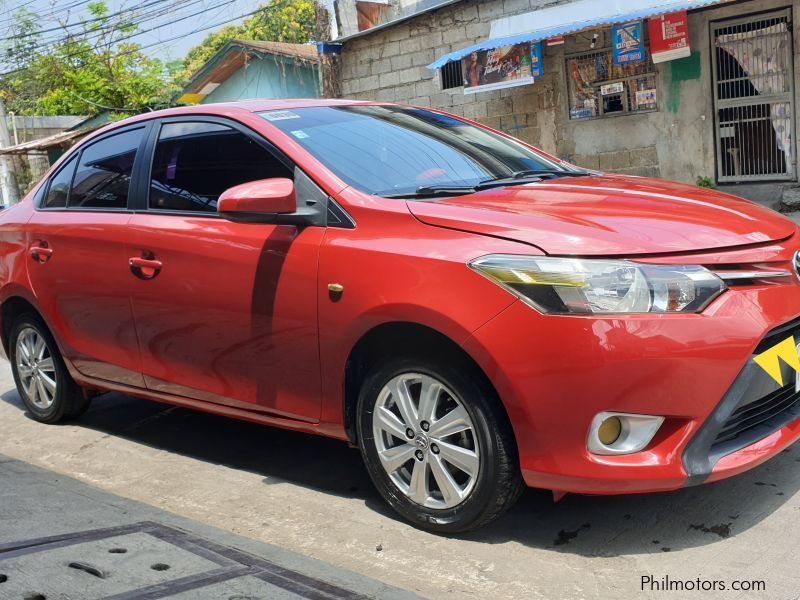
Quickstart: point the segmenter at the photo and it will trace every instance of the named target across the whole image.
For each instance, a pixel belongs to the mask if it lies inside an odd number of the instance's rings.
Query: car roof
[[[285,110],[308,107],[342,106],[353,105],[373,104],[372,102],[338,99],[254,99],[242,101],[205,104],[172,108],[149,112],[125,119],[117,123],[125,122],[127,123],[161,117],[168,116],[190,115],[195,114],[224,116],[243,111],[252,113],[279,110]]]
[[[172,108],[144,113],[113,122],[88,135],[79,145],[83,145],[87,142],[119,128],[139,122],[165,117],[169,117],[193,115],[235,117],[243,113],[251,113],[312,107],[362,105],[379,104],[374,102],[343,99],[255,99],[242,101],[205,104]]]

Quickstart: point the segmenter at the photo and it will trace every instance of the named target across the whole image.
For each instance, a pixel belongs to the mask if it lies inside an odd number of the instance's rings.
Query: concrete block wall
[[[563,3],[570,0],[465,0],[390,28],[347,41],[342,56],[342,93],[344,97],[411,104],[445,110],[489,125],[579,165],[614,172],[671,179],[693,183],[699,176],[714,177],[716,169],[711,54],[710,21],[792,6],[796,13],[800,8],[800,0],[755,0],[727,3],[711,9],[690,13],[689,24],[693,57],[657,66],[658,111],[590,120],[568,119],[566,56],[591,50],[592,32],[568,36],[565,45],[544,48],[544,76],[531,86],[465,95],[462,88],[443,90],[438,72],[427,70],[426,65],[445,54],[489,37],[491,20]],[[595,45],[599,49],[610,45],[610,31],[605,27]],[[795,25],[795,52],[800,51],[799,26]],[[800,74],[800,56],[795,55],[795,68]]]
[[[564,47],[545,47],[545,73],[534,85],[467,95],[461,87],[449,90],[442,89],[439,73],[425,67],[441,55],[488,38],[491,22],[499,17],[522,13],[570,1],[566,0],[468,0],[431,13],[421,15],[403,24],[348,41],[342,55],[342,95],[349,98],[393,102],[440,109],[486,124],[582,166],[599,169],[600,159],[612,171],[651,176],[658,175],[658,162],[653,145],[631,152],[625,149],[594,153],[576,154],[568,137],[565,89]],[[570,52],[582,50],[581,43],[572,41],[566,49]]]

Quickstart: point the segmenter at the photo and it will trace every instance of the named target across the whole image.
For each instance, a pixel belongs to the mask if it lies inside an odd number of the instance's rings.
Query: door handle
[[[45,245],[35,245],[30,248],[30,256],[36,261],[41,264],[45,263],[52,257],[53,253],[53,249]]]
[[[161,270],[163,265],[161,261],[154,259],[138,257],[133,257],[129,259],[129,265],[132,272],[138,278],[145,280],[150,280],[157,276]]]

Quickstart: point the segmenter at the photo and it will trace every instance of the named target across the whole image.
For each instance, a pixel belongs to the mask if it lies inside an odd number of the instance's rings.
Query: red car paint
[[[566,492],[619,493],[678,489],[689,482],[683,455],[767,333],[800,316],[800,285],[796,279],[731,287],[700,314],[558,316],[541,314],[466,266],[470,260],[489,254],[623,257],[647,262],[793,270],[793,256],[800,246],[796,225],[776,213],[727,195],[680,184],[614,175],[556,180],[425,203],[372,196],[349,187],[290,137],[256,114],[260,111],[351,104],[322,100],[253,102],[176,109],[134,117],[94,135],[131,123],[181,115],[209,115],[230,119],[263,136],[289,157],[347,212],[357,226],[351,229],[244,223],[206,217],[138,212],[41,211],[32,205],[37,187],[18,205],[0,213],[0,304],[20,297],[35,307],[52,331],[75,381],[94,389],[111,390],[265,424],[347,439],[345,416],[345,372],[349,354],[369,331],[388,323],[415,323],[439,332],[463,348],[480,367],[497,390],[513,426],[527,485]],[[586,450],[587,429],[594,415],[604,410],[663,415],[666,421],[646,450],[628,456],[596,456]],[[795,420],[753,444],[719,459],[704,478],[715,480],[754,467],[800,437],[800,420]],[[327,288],[333,282],[345,290],[334,298]],[[281,260],[261,261],[264,252]]]

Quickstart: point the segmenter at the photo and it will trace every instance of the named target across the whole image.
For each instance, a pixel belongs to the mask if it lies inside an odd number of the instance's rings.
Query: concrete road
[[[793,447],[760,468],[732,480],[673,493],[622,497],[568,497],[556,505],[545,492],[529,490],[511,512],[489,528],[464,537],[439,537],[415,529],[396,519],[373,490],[357,451],[335,441],[261,427],[117,395],[101,397],[81,420],[69,425],[45,427],[26,417],[13,384],[8,363],[1,363],[0,372],[0,453],[208,525],[303,554],[430,598],[687,598],[701,593],[641,591],[641,578],[722,581],[728,588],[736,581],[764,580],[766,591],[704,594],[713,598],[798,598],[798,543],[800,536],[800,448]]]
[[[363,600],[374,597],[395,600],[417,600],[416,595],[392,588],[362,575],[342,570],[279,548],[198,523],[98,489],[79,481],[0,455],[0,600],[137,600],[161,598],[192,600]]]

